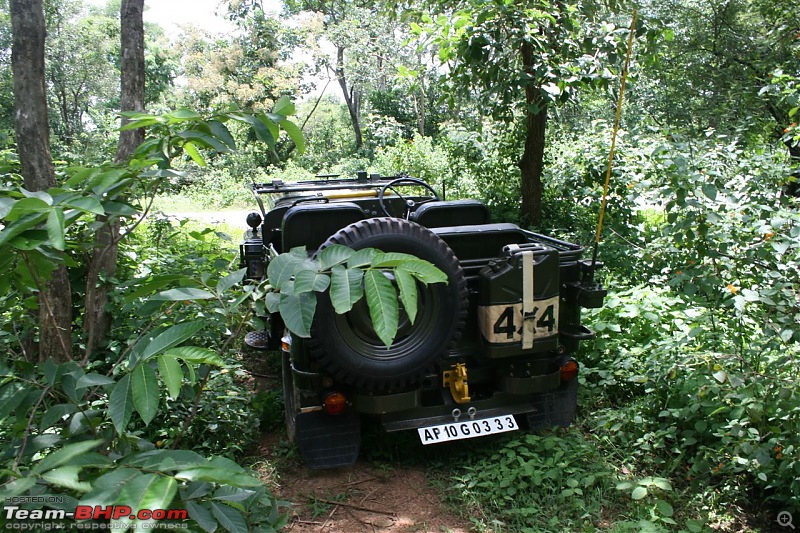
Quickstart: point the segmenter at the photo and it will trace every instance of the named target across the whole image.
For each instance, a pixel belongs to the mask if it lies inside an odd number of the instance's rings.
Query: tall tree
[[[184,34],[180,45],[183,51],[183,75],[186,79],[185,99],[191,103],[192,108],[215,111],[234,103],[243,109],[268,111],[281,96],[295,94],[300,86],[303,67],[290,61],[295,39],[294,32],[275,17],[266,14],[256,5],[229,13],[239,30],[234,37],[216,37],[195,28],[188,29]]]
[[[379,11],[377,2],[338,0],[288,0],[285,4],[290,13],[295,14],[305,11],[316,12],[322,19],[322,32],[316,37],[331,43],[334,51],[333,57],[320,47],[313,52],[319,69],[329,71],[340,88],[350,116],[356,147],[361,148],[364,142],[361,121],[362,105],[370,89],[385,90],[387,77],[396,73],[395,60],[400,44],[394,37],[394,25]]]
[[[45,22],[42,0],[11,0],[10,5],[13,38],[12,51],[12,67],[14,82],[14,104],[16,139],[25,186],[31,192],[45,191],[57,185],[49,144],[49,127],[47,113],[47,98],[45,86]],[[61,265],[53,271],[49,280],[37,280],[39,292],[39,335],[38,360],[50,357],[59,362],[70,360],[72,355],[72,340],[71,336],[72,310],[70,281],[65,267]]]
[[[796,165],[800,165],[800,146],[784,135],[784,131],[794,120],[790,114],[794,106],[792,100],[783,97],[781,87],[776,81],[786,76],[800,78],[800,6],[795,2],[777,2],[769,0],[670,0],[648,2],[646,10],[663,22],[674,39],[662,52],[661,60],[650,65],[649,76],[658,81],[651,108],[658,121],[673,130],[686,131],[692,136],[710,128],[730,134],[762,135],[765,131],[772,140],[782,140]]]
[[[510,122],[522,120],[525,130],[523,149],[518,163],[521,174],[522,212],[530,223],[537,224],[541,221],[543,159],[546,129],[550,109],[575,98],[581,89],[608,85],[605,66],[620,57],[621,39],[615,26],[600,19],[599,7],[592,2],[568,3],[558,0],[540,0],[533,2],[510,2],[506,0],[464,0],[456,2],[441,0],[432,4],[449,16],[437,16],[424,11],[419,16],[419,24],[411,25],[417,34],[427,33],[439,50],[439,58],[447,67],[450,92],[480,100],[480,106],[495,118]]]
[[[104,338],[110,325],[110,317],[105,307],[108,301],[109,281],[115,274],[118,254],[119,228],[119,218],[111,216],[102,216],[97,219],[102,224],[96,233],[92,256],[89,263],[87,277],[85,312],[85,333],[87,340],[87,358]],[[144,112],[145,80],[144,30],[143,21],[144,0],[123,0],[120,8],[121,64],[121,94],[120,103],[121,111]],[[116,164],[126,164],[137,148],[144,140],[144,130],[141,128],[121,130],[115,160]],[[123,125],[128,121],[123,119]]]
[[[66,145],[72,145],[84,131],[89,118],[88,114],[91,107],[106,107],[110,101],[116,103],[119,77],[117,60],[119,36],[119,23],[114,18],[98,14],[88,15],[83,5],[75,0],[48,0],[45,6],[47,31],[46,48],[46,72],[51,112],[51,128],[55,137]]]

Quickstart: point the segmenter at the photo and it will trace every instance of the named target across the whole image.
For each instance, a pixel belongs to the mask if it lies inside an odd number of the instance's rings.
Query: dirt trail
[[[291,518],[284,531],[300,532],[357,533],[443,532],[462,533],[473,531],[468,521],[453,514],[446,506],[430,483],[421,467],[381,467],[359,460],[353,467],[322,470],[310,470],[295,462],[286,463],[280,470],[277,491],[278,498],[292,502]],[[261,457],[275,454],[279,439],[273,435],[266,435],[261,444]]]

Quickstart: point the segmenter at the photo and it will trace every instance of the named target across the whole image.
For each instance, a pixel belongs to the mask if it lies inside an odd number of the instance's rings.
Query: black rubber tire
[[[435,371],[435,364],[460,338],[467,314],[468,296],[466,277],[455,255],[445,242],[428,229],[407,220],[386,217],[362,220],[344,228],[332,236],[320,247],[319,251],[333,244],[341,244],[357,250],[371,247],[387,252],[401,252],[411,254],[432,263],[448,275],[448,282],[425,286],[418,283],[418,310],[413,326],[402,312],[398,334],[391,347],[387,349],[372,330],[368,309],[363,298],[351,311],[341,316],[335,313],[327,293],[321,294],[319,298],[310,343],[311,355],[326,370],[338,380],[363,390],[380,391],[402,388],[417,383],[425,374]]]

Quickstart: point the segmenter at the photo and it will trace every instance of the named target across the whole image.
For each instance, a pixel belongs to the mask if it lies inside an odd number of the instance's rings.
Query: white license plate
[[[477,437],[511,431],[520,429],[519,428],[513,415],[504,415],[504,416],[475,420],[470,420],[420,428],[418,428],[418,432],[423,445]]]

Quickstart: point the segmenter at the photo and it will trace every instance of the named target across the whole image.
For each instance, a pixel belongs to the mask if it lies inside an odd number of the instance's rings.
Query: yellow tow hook
[[[449,387],[453,398],[457,404],[467,403],[470,399],[467,380],[468,380],[466,364],[459,363],[453,366],[453,371],[443,371],[443,387]]]

